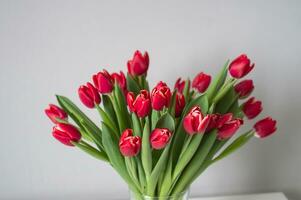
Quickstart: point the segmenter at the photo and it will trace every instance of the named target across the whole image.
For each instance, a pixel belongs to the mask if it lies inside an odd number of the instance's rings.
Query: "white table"
[[[193,198],[190,200],[287,200],[287,199],[284,194],[279,192],[280,193],[267,193],[261,194],[243,195],[226,196],[216,197],[211,197]]]

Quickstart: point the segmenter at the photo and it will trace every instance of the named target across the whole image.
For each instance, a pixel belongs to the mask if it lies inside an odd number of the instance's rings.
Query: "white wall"
[[[257,0],[245,1],[108,1],[1,1],[0,2],[0,60],[1,108],[0,121],[1,125],[0,156],[0,199],[119,199],[127,195],[127,187],[110,167],[93,159],[73,148],[67,148],[54,140],[51,136],[52,125],[42,111],[49,102],[55,102],[54,94],[64,94],[79,103],[76,91],[79,85],[89,80],[92,74],[105,67],[111,71],[126,70],[125,63],[131,56],[135,49],[149,50],[151,61],[149,78],[152,83],[162,79],[171,85],[178,76],[192,76],[201,70],[215,75],[227,58],[232,58],[245,51],[256,63],[256,68],[249,78],[253,78],[257,87],[254,94],[264,102],[264,112],[260,117],[270,114],[278,120],[278,132],[272,137],[261,141],[254,139],[241,151],[215,165],[194,183],[191,189],[193,195],[210,195],[278,191],[283,191],[292,199],[301,199],[301,153],[300,102],[301,26],[300,1],[263,1]],[[97,115],[92,111],[85,109],[97,121]]]

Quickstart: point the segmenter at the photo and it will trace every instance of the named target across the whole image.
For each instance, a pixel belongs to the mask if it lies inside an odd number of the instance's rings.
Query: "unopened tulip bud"
[[[66,112],[64,110],[57,106],[53,104],[49,104],[49,107],[45,109],[45,113],[53,123],[60,123],[56,120],[58,119],[63,120],[67,120],[68,116]]]
[[[137,76],[146,74],[149,66],[149,57],[147,52],[145,52],[143,56],[140,51],[137,50],[134,54],[134,55],[131,61],[130,59],[127,64],[128,69],[128,73],[133,76]]]
[[[61,123],[57,123],[53,128],[52,134],[54,138],[55,138],[62,143],[68,146],[75,146],[70,142],[76,142],[80,141],[81,137],[81,135],[78,129],[74,126],[70,124]]]
[[[169,141],[172,134],[170,130],[165,128],[157,128],[153,130],[151,134],[150,139],[151,146],[155,149],[161,149],[165,147]]]
[[[152,90],[151,95],[151,101],[153,109],[157,110],[158,111],[162,110],[164,107],[168,107],[170,102],[171,96],[171,92],[169,88],[165,83],[161,81],[161,82],[158,83],[156,87]]]
[[[192,87],[196,89],[197,91],[201,93],[205,92],[210,84],[211,80],[211,76],[206,74],[202,72],[198,74],[194,79],[192,83]]]
[[[95,104],[99,104],[101,101],[100,95],[99,94],[97,90],[92,84],[88,82],[86,85],[83,85],[79,87],[78,92],[79,97],[82,103],[89,108],[94,108],[95,106]]]
[[[184,118],[183,122],[183,126],[186,132],[190,135],[196,134],[199,133],[204,133],[210,121],[210,116],[208,115],[204,117],[199,106],[194,106],[190,111]]]
[[[113,88],[113,80],[110,74],[105,70],[103,70],[103,71],[96,74],[92,76],[94,85],[96,87],[101,94],[110,93],[112,92]]]
[[[251,98],[243,104],[242,109],[245,115],[246,115],[248,119],[252,119],[256,117],[256,116],[260,114],[263,108],[262,107],[262,102],[257,100],[253,97]]]
[[[254,88],[253,81],[251,80],[245,80],[241,82],[236,85],[235,86],[234,88],[236,93],[239,95],[239,98],[245,98],[249,96],[252,92]]]
[[[140,151],[141,147],[141,138],[138,136],[133,136],[133,130],[131,129],[126,129],[122,134],[120,138],[119,143],[120,152],[121,152],[123,156],[130,157],[136,156]]]
[[[264,138],[268,136],[273,134],[277,129],[276,124],[277,122],[270,117],[267,117],[257,122],[254,126],[255,132],[256,130],[255,136],[260,138]]]
[[[242,54],[230,63],[229,70],[230,74],[233,78],[237,78],[238,79],[244,77],[246,75],[254,68],[255,64],[251,64],[250,59],[246,56],[248,55]]]
[[[151,103],[149,94],[147,90],[141,90],[139,94],[138,94],[136,98],[133,92],[128,92],[127,95],[127,103],[129,107],[130,111],[136,113],[138,117],[145,117],[148,115],[149,115],[151,108]]]

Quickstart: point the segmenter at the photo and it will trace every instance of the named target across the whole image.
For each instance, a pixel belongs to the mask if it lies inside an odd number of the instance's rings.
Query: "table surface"
[[[243,195],[238,195],[228,196],[214,197],[210,197],[194,198],[190,199],[193,200],[287,200],[287,199],[283,193],[279,192],[280,193],[267,193],[261,194]]]

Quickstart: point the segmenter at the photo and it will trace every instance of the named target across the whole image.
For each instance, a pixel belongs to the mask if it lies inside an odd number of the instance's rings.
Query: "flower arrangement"
[[[262,102],[252,97],[243,103],[239,103],[250,95],[254,88],[253,80],[243,80],[237,83],[242,78],[246,76],[254,67],[247,55],[242,55],[231,62],[227,61],[218,75],[211,81],[211,76],[202,72],[196,75],[192,82],[178,78],[172,91],[162,80],[151,91],[146,79],[149,63],[149,54],[136,51],[132,59],[127,62],[128,73],[126,77],[123,72],[117,73],[110,73],[104,70],[92,76],[93,84],[89,82],[79,87],[78,94],[81,101],[87,108],[96,109],[102,118],[101,126],[91,120],[67,97],[56,95],[60,107],[52,104],[44,111],[54,124],[52,136],[67,146],[74,146],[94,157],[111,165],[129,186],[136,199],[144,199],[144,196],[163,198],[180,194],[186,190],[197,177],[211,165],[229,155],[247,143],[252,137],[265,138],[276,131],[276,121],[269,117],[260,120],[248,131],[239,135],[235,133],[244,123],[244,118],[251,120],[258,116],[262,110]],[[70,121],[69,117],[73,120],[74,124]]]

